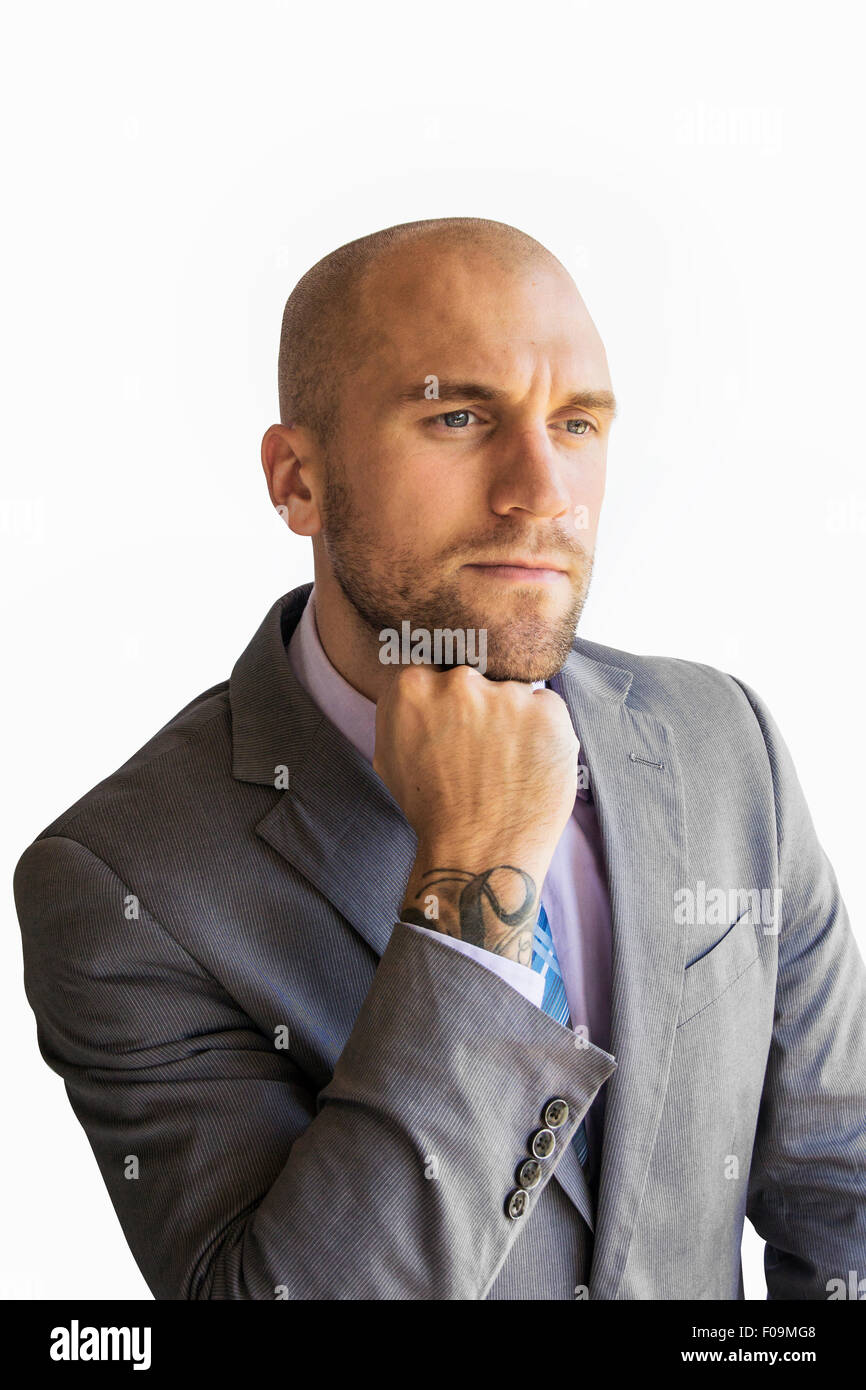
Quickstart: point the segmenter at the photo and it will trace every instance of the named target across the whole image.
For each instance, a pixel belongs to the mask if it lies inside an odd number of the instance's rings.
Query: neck
[[[318,636],[328,660],[349,685],[376,704],[388,687],[396,668],[383,665],[378,659],[379,647],[375,637],[346,598],[330,569],[317,563],[314,567],[315,583],[315,614]]]

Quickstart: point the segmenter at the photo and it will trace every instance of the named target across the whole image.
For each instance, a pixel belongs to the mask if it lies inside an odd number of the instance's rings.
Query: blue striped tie
[[[557,958],[547,915],[542,904],[534,933],[531,969],[544,976],[545,983],[541,1009],[557,1021],[566,1026],[571,1025],[565,988]],[[588,1146],[585,1125],[582,1120],[572,1140],[582,1166],[586,1165],[588,1154]]]

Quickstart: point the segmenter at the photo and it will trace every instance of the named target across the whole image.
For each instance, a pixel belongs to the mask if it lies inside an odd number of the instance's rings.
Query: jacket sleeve
[[[36,1016],[39,1048],[46,1062],[63,1077],[74,1112],[84,1128],[132,1252],[154,1296],[164,1299],[484,1299],[599,1088],[616,1067],[613,1058],[592,1045],[576,1048],[574,1036],[483,965],[398,922],[327,1085],[317,1093],[291,1056],[292,1018],[287,1019],[288,1048],[281,1048],[142,905],[130,920],[123,907],[135,890],[77,840],[47,835],[26,849],[15,870],[15,894],[23,938],[26,993]],[[511,1219],[505,1202],[547,1101],[562,1096],[571,1109],[523,1216]]]
[[[832,867],[818,840],[790,755],[771,716],[755,692],[738,681],[750,701],[765,740],[775,790],[779,873],[778,969],[774,1023],[749,1182],[747,1216],[766,1243],[765,1266],[769,1299],[826,1300],[851,1280],[866,1277],[866,973]]]

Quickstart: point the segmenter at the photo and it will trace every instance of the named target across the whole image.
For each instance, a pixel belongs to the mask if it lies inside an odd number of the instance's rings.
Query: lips
[[[525,585],[551,585],[560,579],[567,579],[567,573],[558,568],[520,565],[505,562],[493,564],[489,563],[468,565],[463,568],[475,569],[501,582],[523,583]]]
[[[485,568],[517,568],[531,570],[555,571],[562,573],[566,572],[566,568],[559,562],[555,560],[533,559],[503,558],[485,562],[471,562],[468,567]]]

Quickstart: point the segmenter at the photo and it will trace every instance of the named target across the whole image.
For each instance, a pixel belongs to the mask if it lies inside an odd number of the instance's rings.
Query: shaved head
[[[483,252],[508,273],[539,262],[565,269],[553,254],[534,238],[512,226],[492,220],[466,217],[422,220],[396,225],[349,242],[317,262],[299,281],[286,302],[282,322],[278,371],[279,402],[281,423],[307,426],[324,446],[334,438],[339,422],[338,402],[344,382],[361,367],[380,341],[374,304],[363,293],[370,272],[375,268],[387,269],[388,261],[415,246]]]

